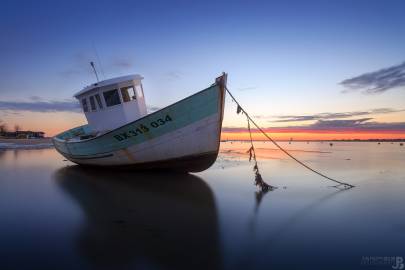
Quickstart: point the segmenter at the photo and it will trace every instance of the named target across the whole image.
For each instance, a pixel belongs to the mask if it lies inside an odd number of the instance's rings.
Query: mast
[[[94,62],[91,61],[90,64],[92,67],[96,77],[97,81],[98,82],[99,82],[99,78],[97,72],[95,68]]]

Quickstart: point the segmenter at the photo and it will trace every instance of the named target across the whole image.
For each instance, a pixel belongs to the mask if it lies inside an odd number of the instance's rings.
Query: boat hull
[[[98,137],[76,142],[69,140],[69,133],[89,127],[80,127],[55,136],[53,140],[55,147],[64,157],[77,164],[91,166],[115,167],[135,169],[167,169],[179,171],[195,172],[202,171],[210,167],[217,158],[219,147],[224,105],[224,85],[217,83],[212,86],[191,96],[133,122]]]

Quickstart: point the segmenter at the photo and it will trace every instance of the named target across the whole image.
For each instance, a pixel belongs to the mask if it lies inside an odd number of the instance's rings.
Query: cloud
[[[43,99],[41,97],[37,96],[33,96],[29,97],[30,100],[35,101],[40,101]]]
[[[179,71],[170,71],[164,74],[164,76],[168,78],[170,80],[178,80],[182,78],[183,77],[183,73]]]
[[[21,113],[20,111],[4,110],[0,109],[0,115],[3,116],[18,115],[22,114]]]
[[[112,62],[112,66],[120,68],[127,69],[131,68],[135,65],[128,59],[121,58],[117,58]]]
[[[88,54],[83,52],[78,52],[72,56],[72,64],[65,69],[58,73],[63,77],[67,77],[76,76],[82,74],[89,74],[93,73],[90,64],[91,61],[95,62],[94,59],[96,57],[92,57]]]
[[[392,113],[405,111],[405,109],[397,110],[399,109],[385,108],[379,108],[375,109],[361,111],[344,112],[338,113],[330,113],[328,112],[309,115],[289,115],[275,116],[257,115],[253,116],[258,119],[276,119],[269,122],[300,122],[318,120],[342,119],[354,117],[359,116],[363,116]]]
[[[372,72],[363,74],[349,79],[344,80],[339,83],[347,89],[342,92],[362,90],[366,93],[374,94],[375,93],[381,93],[391,89],[405,86],[405,61],[401,64],[382,69]]]
[[[6,112],[6,113],[11,111],[14,112],[22,111],[39,112],[80,112],[81,110],[80,106],[78,102],[72,100],[54,101],[41,101],[42,99],[37,101],[30,99],[33,101],[24,102],[26,101],[0,101],[0,110]]]
[[[271,122],[289,122],[306,121],[314,120],[318,119],[318,116],[314,115],[301,115],[295,116],[289,115],[287,116],[278,116],[279,120],[274,120]]]
[[[149,112],[153,112],[157,111],[161,109],[161,107],[153,106],[147,106],[148,113]]]
[[[76,100],[68,99],[61,100],[55,101],[45,101],[40,97],[33,98],[35,99],[30,98],[30,101],[0,101],[0,114],[5,116],[15,114],[20,114],[21,111],[38,112],[70,112],[81,113],[82,111],[80,105]],[[153,106],[146,106],[149,113],[157,111],[161,109],[161,107]]]
[[[258,88],[259,87],[253,86],[249,86],[247,87],[237,88],[237,90],[241,91],[245,91],[254,90]]]
[[[306,126],[306,128],[315,129],[319,129],[317,130],[324,129],[339,129],[346,128],[344,129],[351,128],[359,128],[369,124],[365,122],[372,120],[374,118],[359,118],[361,119],[345,120],[319,120],[313,124]]]
[[[81,75],[93,75],[93,70],[89,62],[94,62],[96,70],[97,70],[99,77],[104,79],[105,75],[104,71],[112,72],[117,69],[124,70],[130,69],[135,66],[133,62],[129,57],[124,57],[114,56],[107,61],[101,61],[94,53],[88,52],[79,52],[72,55],[71,60],[71,64],[67,66],[67,68],[59,72],[59,75],[63,77],[71,77]]]
[[[334,131],[341,130],[365,130],[369,131],[384,130],[400,130],[405,131],[405,122],[381,122],[369,121],[374,119],[372,118],[359,118],[361,119],[341,120],[319,120],[312,124],[305,126],[299,126],[287,127],[289,128],[307,130],[336,130]]]
[[[312,124],[300,126],[269,127],[264,128],[265,131],[271,133],[292,132],[296,133],[303,132],[346,132],[350,131],[355,132],[368,132],[372,131],[379,132],[405,132],[405,122],[378,122],[372,121],[371,122],[372,118],[358,118],[360,119],[342,120],[319,120]],[[232,133],[247,132],[247,129],[243,127],[223,127],[222,131]],[[253,132],[260,132],[256,129],[252,129]]]

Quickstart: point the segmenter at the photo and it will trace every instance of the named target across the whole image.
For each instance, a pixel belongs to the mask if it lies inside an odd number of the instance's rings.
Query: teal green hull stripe
[[[220,89],[218,85],[213,86],[163,109],[108,133],[96,138],[80,142],[67,143],[69,155],[94,155],[111,152],[129,147],[153,139],[191,124],[218,112],[220,99]],[[57,138],[64,139],[72,136],[72,134],[85,134],[89,132],[89,128],[87,125],[72,129],[57,136]]]

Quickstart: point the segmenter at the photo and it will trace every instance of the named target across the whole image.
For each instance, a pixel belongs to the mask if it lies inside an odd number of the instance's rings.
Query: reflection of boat
[[[59,134],[52,139],[57,150],[68,159],[78,164],[106,166],[129,166],[133,168],[166,168],[184,171],[202,171],[211,166],[216,159],[218,153],[224,106],[224,100],[227,74],[223,73],[210,87],[151,114],[147,114],[145,100],[141,82],[143,78],[138,75],[128,76],[107,80],[88,86],[74,96],[80,101],[88,123],[87,125],[77,127]]]
[[[201,179],[193,175],[170,173],[159,173],[145,172],[139,173],[98,170],[76,166],[62,168],[56,173],[55,178],[64,191],[73,197],[83,210],[87,219],[86,224],[82,229],[78,240],[78,247],[79,253],[98,269],[102,268],[113,269],[146,269],[177,269],[181,268],[196,269],[220,269],[220,259],[216,208],[212,191]]]

